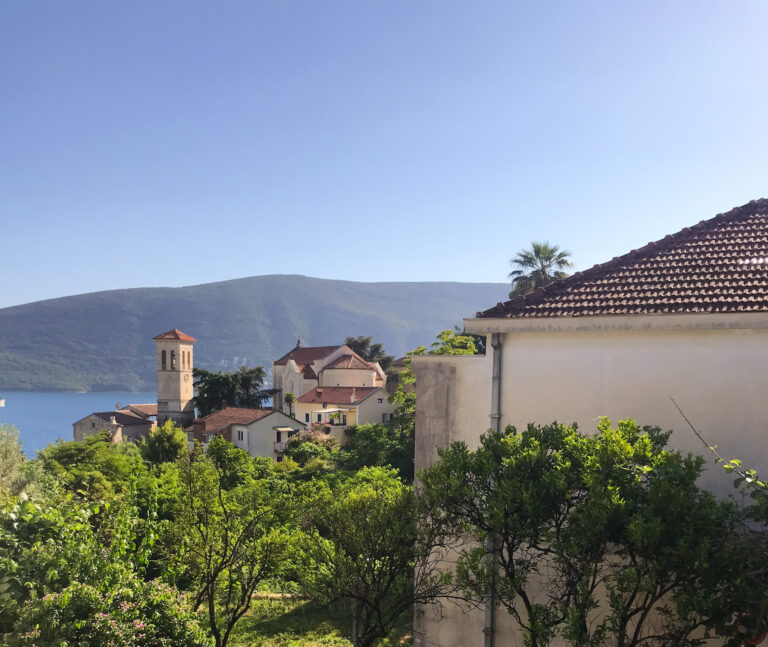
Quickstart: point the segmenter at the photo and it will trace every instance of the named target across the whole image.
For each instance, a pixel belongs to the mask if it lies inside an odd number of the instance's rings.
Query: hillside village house
[[[341,429],[347,426],[369,423],[383,423],[389,420],[395,408],[389,401],[387,391],[381,387],[353,387],[316,387],[301,395],[296,401],[296,417],[307,424],[318,423]]]
[[[295,348],[273,364],[277,392],[274,409],[255,409],[227,407],[202,419],[196,419],[194,414],[193,347],[197,340],[176,328],[155,337],[158,396],[157,404],[133,405],[114,411],[91,414],[73,424],[73,434],[76,441],[105,429],[111,431],[114,442],[139,440],[144,437],[158,424],[171,420],[186,430],[189,443],[200,442],[205,446],[214,435],[220,435],[253,455],[281,460],[287,439],[294,434],[307,429],[310,423],[320,422],[335,430],[334,437],[342,439],[342,429],[348,425],[387,421],[394,411],[385,389],[386,375],[378,364],[367,362],[345,345],[303,348],[299,341]],[[291,406],[283,401],[284,392],[291,392],[299,396]]]
[[[201,442],[205,448],[213,436],[221,436],[253,456],[270,457],[281,463],[286,441],[298,432],[306,430],[306,425],[283,413],[272,409],[257,409],[226,407],[196,421],[185,429],[190,442]]]
[[[378,363],[367,362],[346,345],[311,347],[303,347],[299,339],[295,348],[279,359],[273,362],[273,386],[277,391],[275,398],[275,408],[289,412],[284,399],[286,393],[292,393],[298,397],[317,387],[386,387],[387,376]]]
[[[82,441],[86,437],[107,429],[111,434],[114,442],[135,441],[147,435],[156,425],[157,406],[153,404],[132,404],[125,407],[119,408],[114,411],[93,413],[73,423],[73,436],[75,441]]]
[[[412,358],[418,404],[416,418],[416,469],[424,469],[437,459],[437,449],[459,439],[474,447],[488,428],[523,427],[528,423],[577,422],[582,430],[595,430],[597,417],[626,418],[674,430],[670,443],[679,450],[705,453],[669,398],[673,397],[701,432],[726,458],[739,457],[764,476],[768,472],[768,275],[768,200],[757,200],[519,298],[495,306],[465,321],[466,332],[488,336],[486,356],[428,356]],[[499,647],[523,644],[504,610],[488,613],[445,605],[441,619],[428,609],[415,620],[414,647],[447,647],[484,644]],[[729,494],[731,480],[723,477],[719,467],[709,467],[703,484]]]

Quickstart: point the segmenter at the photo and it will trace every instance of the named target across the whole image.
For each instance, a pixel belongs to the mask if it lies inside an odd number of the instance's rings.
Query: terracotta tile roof
[[[103,420],[107,423],[111,423],[111,418],[114,417],[117,424],[123,426],[146,425],[152,424],[151,421],[144,417],[130,412],[122,411],[110,411],[106,412],[97,412],[90,414]]]
[[[374,365],[362,359],[359,355],[353,353],[343,355],[324,367],[324,369],[361,369],[374,370]]]
[[[343,404],[349,405],[358,403],[369,396],[375,391],[379,390],[382,387],[317,387],[308,391],[297,398],[297,402],[310,404],[315,403]],[[355,397],[354,403],[352,399],[353,392]]]
[[[186,430],[191,431],[204,431],[211,432],[224,429],[234,424],[241,424],[245,425],[249,424],[274,413],[274,409],[255,409],[232,407],[228,407],[219,411],[213,413],[203,418],[195,420]]]
[[[158,408],[156,403],[152,404],[130,404],[121,408],[120,411],[129,412],[147,417],[153,416],[157,416],[157,410]]]
[[[334,346],[308,347],[298,346],[282,357],[273,363],[277,365],[283,365],[287,364],[288,360],[293,359],[300,369],[309,364],[317,360],[325,358],[340,347],[338,344]]]
[[[157,341],[160,340],[181,341],[196,342],[196,339],[188,335],[177,329],[173,329],[154,337],[153,340]]]
[[[537,290],[531,294],[502,303],[486,311],[477,313],[477,318],[562,317],[678,313],[711,313],[768,311],[768,199],[754,201],[640,248],[620,257]]]

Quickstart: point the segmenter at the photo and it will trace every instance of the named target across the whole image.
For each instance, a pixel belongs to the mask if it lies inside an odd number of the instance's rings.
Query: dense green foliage
[[[158,464],[175,461],[183,455],[187,447],[187,437],[184,431],[175,425],[174,421],[168,420],[162,425],[151,430],[148,436],[137,444],[142,458],[149,463]]]
[[[243,364],[268,366],[292,348],[300,336],[306,345],[344,339],[351,326],[372,335],[391,352],[401,355],[433,335],[434,331],[458,323],[464,315],[499,301],[509,289],[505,284],[437,283],[360,283],[295,276],[263,276],[182,288],[153,288],[112,291],[74,296],[0,309],[0,389],[55,390],[150,390],[156,387],[154,336],[176,326],[199,340],[195,347],[195,366],[217,371],[233,371]]]
[[[344,343],[365,360],[371,362],[378,362],[381,368],[385,371],[389,368],[394,360],[394,356],[388,355],[385,350],[383,344],[379,343],[372,343],[372,337],[359,336],[357,337],[346,337]]]
[[[268,399],[273,395],[273,391],[264,388],[264,380],[267,374],[262,366],[252,367],[242,367],[235,372],[221,372],[215,373],[197,368],[193,369],[195,392],[194,404],[199,416],[204,417],[226,406],[249,408],[261,408]]]
[[[415,503],[413,486],[402,483],[394,471],[381,468],[364,468],[348,479],[330,486],[326,483],[319,483],[307,512],[306,520],[312,540],[309,544],[313,561],[321,567],[307,573],[302,582],[314,599],[326,599],[331,602],[346,599],[351,601],[354,630],[360,647],[370,647],[388,635],[404,621],[409,620],[414,603],[431,603],[438,597],[442,580],[430,555],[436,543],[434,535],[427,532],[427,526],[419,527],[413,514]]]
[[[559,638],[571,645],[606,645],[633,646],[642,644],[699,645],[706,629],[734,632],[734,614],[745,610],[726,596],[748,572],[739,560],[746,547],[738,533],[742,514],[731,502],[719,501],[696,485],[704,460],[666,449],[667,434],[626,421],[613,428],[603,419],[596,435],[581,435],[575,428],[557,424],[544,427],[530,425],[521,433],[511,427],[500,433],[487,433],[475,452],[458,442],[440,453],[441,460],[423,474],[423,491],[433,520],[460,543],[454,582],[469,600],[480,601],[490,592],[516,621],[529,645],[539,647]],[[765,587],[751,592],[764,605],[767,599]]]

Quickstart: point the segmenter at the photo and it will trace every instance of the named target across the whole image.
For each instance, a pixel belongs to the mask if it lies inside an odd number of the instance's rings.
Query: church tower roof
[[[175,328],[171,330],[154,337],[153,340],[156,341],[177,341],[196,342],[196,339],[186,334],[179,330]]]

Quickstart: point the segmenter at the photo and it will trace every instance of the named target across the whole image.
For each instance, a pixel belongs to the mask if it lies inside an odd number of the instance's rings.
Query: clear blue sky
[[[360,281],[409,280],[505,281],[510,257],[533,240],[548,240],[571,250],[579,270],[768,193],[768,5],[764,1],[518,2],[313,0],[113,2],[7,1],[0,11],[0,306],[83,292],[124,287],[185,285],[269,273],[293,273]]]

